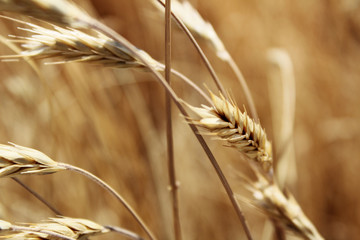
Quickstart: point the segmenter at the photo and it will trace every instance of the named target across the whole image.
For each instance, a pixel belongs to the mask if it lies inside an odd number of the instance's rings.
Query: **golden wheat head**
[[[95,32],[94,36],[81,31],[69,28],[64,28],[53,25],[48,25],[48,28],[43,27],[33,24],[9,18],[6,18],[26,25],[30,28],[19,28],[22,30],[31,33],[31,36],[17,36],[15,40],[16,43],[20,43],[21,53],[17,55],[4,56],[0,57],[7,59],[12,58],[29,57],[41,59],[54,58],[59,60],[54,63],[81,62],[94,63],[119,68],[144,68],[144,64],[136,59],[126,48],[116,41],[99,32]],[[140,54],[151,62],[155,68],[160,66],[159,63],[152,59],[148,54],[141,50],[138,50]]]
[[[234,102],[231,102],[225,99],[222,95],[219,97],[210,92],[213,106],[209,107],[204,105],[200,108],[190,106],[191,110],[198,115],[199,119],[192,119],[191,122],[205,129],[206,133],[217,136],[226,142],[228,146],[235,148],[246,155],[250,159],[259,164],[264,171],[268,172],[272,170],[272,149],[271,144],[267,139],[265,131],[261,126],[248,116],[246,112],[241,112]]]
[[[0,177],[13,177],[17,175],[43,174],[48,174],[63,170],[66,169],[57,165],[59,164],[41,152],[30,148],[28,148],[13,144],[14,145],[6,145],[0,144]]]
[[[58,236],[63,236],[67,239],[75,239],[84,240],[91,236],[109,232],[110,230],[101,225],[94,222],[86,219],[63,217],[59,217],[55,218],[51,218],[45,222],[25,224],[25,226],[17,226],[7,222],[3,221],[0,221],[0,227],[2,227],[1,222],[4,222],[4,230],[8,230],[10,229],[16,233],[3,234],[0,238],[9,239],[32,239],[36,240],[45,239],[61,239],[61,237],[55,237]]]

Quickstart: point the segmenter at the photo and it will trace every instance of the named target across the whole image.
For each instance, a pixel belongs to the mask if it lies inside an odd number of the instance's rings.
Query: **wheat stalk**
[[[213,47],[218,57],[222,60],[228,63],[230,67],[234,73],[243,90],[253,118],[257,121],[258,116],[253,98],[245,79],[239,68],[228,51],[225,47],[222,41],[218,36],[215,30],[211,24],[203,19],[198,11],[187,1],[180,2],[176,0],[174,0],[172,9],[174,18],[189,37],[197,49],[200,55],[203,59],[215,81],[219,89],[224,96],[225,94],[222,85],[219,81],[210,63],[204,54],[200,47],[192,37],[191,33],[195,35],[200,37],[210,43]],[[164,0],[154,0],[152,1],[155,6],[160,6],[155,2],[159,2],[163,4]]]
[[[207,130],[206,134],[214,135],[225,141],[227,145],[234,148],[243,153],[257,164],[267,173],[272,174],[272,167],[273,163],[272,156],[272,149],[271,144],[268,140],[265,131],[258,122],[257,123],[247,115],[246,111],[242,112],[235,104],[233,101],[226,100],[222,95],[219,97],[210,92],[213,106],[209,107],[204,105],[200,108],[195,107],[188,105],[195,114],[199,117],[195,119],[190,119],[191,122]]]
[[[20,146],[15,144],[11,145],[6,145],[0,144],[0,177],[13,177],[17,175],[43,174],[48,174],[57,172],[66,169],[63,167],[59,166],[57,162],[54,161],[43,153],[33,149]]]
[[[215,50],[218,56],[222,59],[226,59],[228,54],[222,42],[211,24],[203,19],[197,10],[187,1],[180,2],[176,0],[172,0],[172,9],[173,13],[181,19],[186,26],[193,34],[202,38],[211,43]],[[156,3],[159,1],[164,3],[164,0],[152,0],[152,3],[160,9],[163,10],[163,7],[161,7]]]

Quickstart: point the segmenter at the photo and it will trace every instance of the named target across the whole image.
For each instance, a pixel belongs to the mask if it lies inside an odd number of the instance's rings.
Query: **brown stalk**
[[[138,53],[138,50],[129,42],[120,35],[110,28],[98,21],[93,18],[93,21],[88,23],[90,28],[91,27],[111,37],[127,47],[127,49],[146,65],[156,78],[163,86],[170,95],[176,105],[180,111],[185,117],[189,117],[183,106],[181,105],[180,100],[176,94],[165,80],[155,68],[148,63],[146,59]],[[198,134],[198,130],[195,125],[189,124],[190,127],[207,155],[217,174],[223,186],[242,225],[247,236],[248,240],[253,240],[247,222],[230,186],[227,180],[215,158],[202,136]]]
[[[175,167],[174,156],[173,133],[172,125],[171,108],[171,100],[170,96],[168,92],[166,92],[165,101],[166,107],[166,132],[168,160],[168,172],[170,183],[170,188],[172,203],[173,221],[175,236],[175,240],[181,240],[181,230],[179,210],[178,189]],[[165,78],[168,84],[171,85],[171,29],[171,0],[166,0],[165,3]]]
[[[62,215],[58,210],[47,201],[35,191],[29,187],[24,183],[22,181],[15,177],[12,177],[12,179],[20,185],[30,193],[36,198],[49,208],[52,211],[57,215]]]
[[[194,37],[186,26],[183,22],[177,15],[172,12],[171,11],[171,15],[175,20],[182,30],[183,30],[198,52],[205,65],[213,79],[219,91],[225,96],[227,96],[224,88],[215,71],[210,62],[197,42]],[[157,0],[161,5],[165,6],[163,2],[163,0]]]

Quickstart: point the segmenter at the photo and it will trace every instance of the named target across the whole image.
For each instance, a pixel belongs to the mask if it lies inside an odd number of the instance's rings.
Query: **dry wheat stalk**
[[[3,56],[1,57],[6,59],[11,58],[29,57],[38,58],[51,58],[55,57],[61,60],[55,63],[76,62],[86,62],[93,63],[120,68],[125,68],[129,67],[134,68],[143,68],[144,64],[139,61],[120,44],[112,39],[99,32],[95,32],[96,36],[90,35],[78,30],[51,25],[47,28],[42,27],[37,25],[13,19],[12,20],[17,21],[28,26],[30,28],[18,28],[20,29],[33,34],[31,36],[27,37],[22,36],[14,37],[16,43],[20,43],[20,47],[24,50],[18,55]],[[141,50],[138,50],[140,54],[153,64],[154,67],[159,69],[161,64],[152,59],[148,54]]]
[[[63,217],[59,217],[55,218],[51,218],[45,222],[25,224],[25,226],[18,226],[4,221],[3,225],[0,220],[0,229],[7,230],[11,230],[12,233],[5,232],[9,234],[6,234],[0,237],[6,239],[62,239],[62,236],[66,237],[66,239],[75,239],[84,240],[91,236],[99,234],[106,233],[110,231],[109,229],[96,223],[86,219]],[[4,224],[4,229],[2,227]]]
[[[63,170],[66,169],[58,165],[58,163],[54,161],[44,154],[34,149],[28,148],[13,144],[14,145],[6,145],[0,144],[0,177],[13,177],[17,175],[42,174],[48,174]]]
[[[176,0],[172,0],[172,9],[173,13],[181,19],[186,26],[193,34],[202,38],[209,42],[214,48],[219,58],[223,59],[227,59],[229,55],[224,46],[224,45],[211,24],[203,19],[197,10],[187,1],[180,2]],[[158,7],[162,10],[165,9],[156,2],[160,1],[164,3],[164,0],[152,0],[153,4]]]
[[[324,238],[320,235],[315,227],[312,223],[306,216],[293,196],[288,192],[283,193],[276,182],[270,183],[269,179],[266,178],[255,170],[258,180],[259,181],[254,182],[240,175],[241,180],[245,183],[246,188],[252,193],[252,199],[246,199],[242,196],[238,196],[239,199],[249,203],[257,208],[262,212],[269,216],[269,218],[275,220],[287,230],[305,239],[312,240],[323,240]]]
[[[259,123],[255,123],[254,120],[249,117],[246,112],[241,112],[234,102],[226,100],[222,95],[219,98],[210,92],[213,106],[209,107],[204,105],[200,108],[189,106],[193,112],[197,114],[199,118],[190,120],[193,123],[206,129],[208,134],[214,135],[219,137],[226,142],[228,146],[235,148],[246,155],[250,159],[259,165],[267,173],[272,173],[272,150],[271,143],[267,140],[266,133]]]
[[[91,19],[85,12],[80,9],[70,1],[64,0],[0,0],[0,11],[3,11],[19,13],[55,23],[77,28],[80,27],[86,27],[89,25],[85,22]]]

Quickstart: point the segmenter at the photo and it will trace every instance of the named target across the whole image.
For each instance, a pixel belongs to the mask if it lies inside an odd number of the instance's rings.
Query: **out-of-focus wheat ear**
[[[209,133],[218,137],[224,141],[227,145],[236,149],[257,164],[267,174],[272,175],[272,168],[273,164],[272,155],[272,149],[271,144],[268,140],[265,131],[261,126],[248,116],[246,112],[241,112],[234,102],[226,100],[221,94],[219,97],[210,92],[213,106],[209,107],[204,105],[200,108],[193,107],[188,105],[191,110],[199,117],[189,120],[196,125],[201,127]]]
[[[267,58],[269,62],[268,73],[268,80],[272,121],[273,124],[274,140],[276,146],[276,151],[277,161],[275,171],[276,178],[280,187],[286,186],[291,186],[295,184],[298,176],[295,156],[294,131],[296,100],[296,85],[293,64],[289,54],[285,49],[277,48],[268,49]]]
[[[11,145],[6,145],[0,144],[0,177],[13,177],[19,175],[29,175],[48,174],[57,172],[66,169],[58,165],[58,163],[53,160],[43,153],[34,149],[23,147],[15,144]]]
[[[84,11],[75,5],[72,1],[62,0],[0,0],[0,11],[12,12],[22,14],[54,23],[64,25],[75,28],[88,28],[88,21],[91,21],[91,17]]]
[[[323,240],[323,238],[312,223],[303,212],[300,206],[292,195],[288,192],[282,192],[276,182],[271,182],[255,170],[258,179],[256,182],[246,181],[241,181],[245,183],[246,187],[252,194],[252,198],[245,200],[245,202],[249,203],[254,206],[269,217],[271,219],[275,221],[279,224],[286,230],[299,236],[309,240]],[[242,196],[238,196],[239,200],[244,201],[244,197]]]

